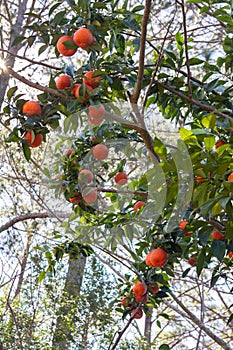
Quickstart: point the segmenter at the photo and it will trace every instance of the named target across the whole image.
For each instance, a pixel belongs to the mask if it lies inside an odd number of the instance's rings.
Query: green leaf
[[[193,58],[192,57],[189,61],[189,65],[191,66],[194,65],[198,65],[203,63],[204,61],[196,57]]]
[[[31,156],[31,150],[28,144],[28,142],[23,140],[22,142],[23,152],[26,160],[29,161]]]
[[[205,137],[204,139],[204,143],[207,150],[207,151],[211,151],[213,148],[215,144],[215,137],[213,136],[211,137]]]
[[[12,45],[13,46],[14,46],[22,42],[25,38],[25,37],[21,35],[21,36],[16,37],[13,42]]]
[[[206,251],[204,247],[199,254],[197,260],[196,266],[197,268],[197,273],[199,277],[200,275],[204,265],[206,255]]]
[[[11,98],[17,90],[19,88],[16,86],[12,87],[7,91],[7,97],[9,101]]]
[[[41,271],[38,277],[38,283],[41,283],[44,279],[46,275],[45,271]]]
[[[162,344],[159,348],[159,350],[170,350],[170,348],[168,344]]]
[[[212,129],[214,129],[216,125],[216,116],[212,113],[207,115],[202,118],[202,125],[207,128]]]
[[[217,257],[219,261],[223,261],[222,260],[225,254],[226,246],[225,242],[220,240],[213,240],[211,247],[213,253],[215,257]]]
[[[227,322],[227,326],[233,319],[233,315],[232,313]]]

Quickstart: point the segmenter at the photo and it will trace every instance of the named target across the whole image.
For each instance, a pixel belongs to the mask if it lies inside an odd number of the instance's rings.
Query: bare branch
[[[54,213],[54,214],[50,212],[43,212],[41,213],[29,213],[20,215],[12,219],[0,227],[0,232],[2,232],[8,229],[16,224],[16,223],[21,222],[27,220],[35,219],[40,218],[55,218],[58,216],[61,218],[68,218],[70,214],[66,213]]]

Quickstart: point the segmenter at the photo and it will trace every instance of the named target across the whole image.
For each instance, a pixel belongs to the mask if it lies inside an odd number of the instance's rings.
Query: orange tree
[[[8,117],[5,123],[13,128],[6,142],[19,142],[28,161],[31,156],[31,148],[40,146],[42,134],[44,143],[48,134],[62,125],[63,134],[55,147],[56,164],[52,173],[46,170],[57,195],[62,194],[73,210],[72,218],[62,225],[83,246],[90,245],[106,252],[112,256],[120,256],[119,247],[131,257],[122,262],[131,272],[131,276],[120,286],[124,300],[118,311],[123,312],[123,317],[130,316],[126,326],[114,341],[111,349],[115,349],[125,331],[134,318],[140,318],[144,312],[150,316],[151,306],[155,307],[170,295],[178,302],[168,282],[173,278],[176,264],[183,260],[190,262],[190,267],[183,272],[184,277],[195,267],[199,277],[203,269],[212,269],[211,288],[220,278],[229,279],[231,274],[233,244],[232,171],[232,84],[231,80],[233,49],[231,36],[233,27],[229,2],[181,0],[167,3],[169,11],[161,8],[161,18],[158,12],[161,6],[148,0],[143,5],[131,6],[127,1],[120,6],[114,1],[94,2],[79,2],[79,7],[73,0],[66,3],[57,2],[49,9],[48,20],[31,23],[27,28],[31,35],[19,38],[25,46],[34,38],[39,38],[39,55],[52,48],[62,63],[59,73],[52,72],[48,87],[29,81],[8,67],[4,72],[43,92],[36,97],[42,109],[32,112],[25,112],[26,99],[20,94],[16,95],[17,87],[13,87],[7,92],[8,102],[3,111]],[[159,114],[179,128],[179,136],[168,145],[166,138],[162,138],[163,124],[159,120],[155,129],[150,126]],[[199,322],[194,315],[189,315],[195,324],[224,349],[230,349],[227,343]],[[189,24],[191,13],[201,17],[202,29],[193,28]],[[169,16],[159,38],[155,19],[160,19]],[[121,173],[126,174],[122,185],[113,179]],[[142,283],[141,292],[134,292],[133,282]],[[209,44],[208,50],[202,49],[200,37]],[[54,251],[54,260],[59,259],[59,245]],[[213,32],[206,30],[212,26],[217,29]],[[214,46],[215,42],[222,45],[217,50]],[[169,345],[163,344],[160,349],[166,349]],[[79,57],[83,64],[76,64]],[[26,136],[30,130],[30,139]]]

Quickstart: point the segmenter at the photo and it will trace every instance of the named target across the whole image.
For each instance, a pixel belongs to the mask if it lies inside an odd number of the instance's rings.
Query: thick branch
[[[34,83],[27,79],[22,76],[9,67],[7,67],[7,69],[5,73],[7,73],[15,78],[20,81],[27,85],[32,87],[38,90],[43,91],[62,98],[66,100],[70,99],[69,98],[68,96],[54,89],[47,87],[45,87],[37,83]]]
[[[138,72],[136,85],[133,94],[130,99],[132,104],[137,104],[140,95],[143,77],[144,73],[145,55],[146,36],[147,34],[147,26],[149,18],[151,6],[151,0],[146,0],[144,13],[142,21],[142,27],[140,43],[139,63],[139,67]]]
[[[189,61],[188,43],[187,29],[186,26],[186,16],[185,9],[184,0],[182,0],[181,6],[182,10],[183,21],[184,35],[184,40],[185,54],[186,58],[187,76],[187,82],[189,94],[190,99],[192,96],[192,90],[190,78],[191,78],[191,71]]]
[[[54,216],[52,213],[48,212],[44,212],[42,213],[29,213],[20,215],[12,219],[0,227],[0,232],[2,232],[8,229],[16,224],[16,223],[24,221],[31,219],[44,218],[56,218],[57,216],[65,218],[69,217],[69,214],[59,213],[54,213]]]

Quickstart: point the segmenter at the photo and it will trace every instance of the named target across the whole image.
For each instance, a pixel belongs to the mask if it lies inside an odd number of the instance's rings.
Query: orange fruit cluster
[[[121,305],[125,308],[130,309],[131,316],[132,316],[136,319],[140,319],[143,315],[143,311],[141,307],[139,307],[138,303],[144,304],[148,302],[148,295],[150,291],[152,294],[156,294],[159,292],[160,288],[159,284],[157,282],[149,283],[148,286],[143,282],[138,281],[140,282],[137,282],[133,285],[132,290],[133,297],[129,296],[124,296],[121,301]]]
[[[73,37],[68,35],[63,35],[65,36],[60,37],[56,45],[58,51],[61,55],[69,57],[70,56],[74,55],[76,52],[78,47],[79,47],[85,50],[86,49],[94,43],[95,39],[91,31],[87,28],[80,28],[74,33]],[[68,47],[70,46],[71,48]]]

